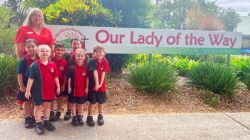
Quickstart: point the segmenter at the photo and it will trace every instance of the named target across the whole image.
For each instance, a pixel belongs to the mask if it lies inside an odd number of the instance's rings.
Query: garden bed
[[[126,79],[126,74],[111,76],[113,77],[107,79],[108,100],[105,109],[105,114],[117,114],[115,115],[124,114],[150,114],[154,113],[158,114],[171,113],[181,113],[204,112],[246,112],[250,111],[250,92],[246,89],[245,85],[241,84],[237,90],[235,96],[230,99],[225,97],[221,97],[220,104],[216,107],[211,107],[202,101],[204,91],[191,87],[187,85],[187,79],[183,77],[178,77],[177,83],[175,88],[159,96],[149,95],[137,90],[128,83]],[[16,94],[13,90],[6,93],[6,97],[1,98],[0,107],[0,119],[9,119],[22,118],[23,116],[21,107],[15,104],[15,98]]]

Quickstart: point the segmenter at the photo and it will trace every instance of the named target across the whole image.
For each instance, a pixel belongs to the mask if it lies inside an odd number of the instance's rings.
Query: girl
[[[24,109],[25,121],[25,128],[31,128],[34,126],[35,122],[32,109],[32,104],[30,99],[26,99],[25,96],[25,92],[28,79],[28,77],[26,74],[28,69],[31,64],[35,61],[36,57],[37,44],[36,40],[32,39],[28,39],[25,41],[25,45],[27,54],[21,58],[18,64],[17,72],[18,76],[19,92],[17,96],[17,104],[23,104]]]
[[[75,64],[71,65],[69,68],[68,88],[68,93],[70,94],[68,100],[71,104],[71,108],[73,117],[72,120],[72,124],[73,126],[82,125],[84,124],[82,112],[82,105],[87,101],[86,97],[88,93],[88,77],[86,63],[87,65],[87,60],[86,55],[84,49],[77,49],[75,52],[74,57],[75,55]]]

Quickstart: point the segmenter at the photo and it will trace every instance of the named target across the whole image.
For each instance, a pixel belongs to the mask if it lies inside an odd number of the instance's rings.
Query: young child
[[[75,64],[70,66],[69,68],[68,81],[68,93],[70,94],[68,100],[71,104],[72,113],[73,117],[72,120],[72,124],[73,126],[82,125],[84,124],[82,112],[83,104],[87,102],[87,100],[86,96],[88,93],[88,83],[87,64],[87,60],[85,52],[83,49],[77,49],[75,52]]]
[[[54,56],[53,61],[56,65],[59,72],[59,81],[61,89],[61,93],[58,95],[57,96],[57,100],[56,98],[57,104],[56,104],[52,104],[53,107],[51,107],[55,109],[51,111],[50,115],[50,119],[51,121],[55,121],[59,120],[60,116],[61,116],[61,112],[63,112],[63,107],[64,97],[67,97],[68,95],[68,93],[66,89],[67,77],[66,73],[68,68],[68,64],[66,59],[64,57],[65,53],[65,49],[64,44],[60,43],[56,43],[58,44],[55,44],[55,58]],[[56,105],[58,106],[56,107],[55,105]]]
[[[81,43],[80,39],[76,38],[74,38],[70,40],[70,43],[72,50],[69,54],[65,54],[65,57],[68,63],[68,66],[73,65],[75,63],[75,59],[74,55],[76,50],[80,48],[81,48]],[[66,121],[70,119],[71,117],[71,111],[70,106],[71,106],[69,102],[67,104],[67,110],[64,117],[64,121],[65,119]]]
[[[28,73],[29,77],[28,82],[26,89],[25,97],[28,99],[32,97],[34,104],[34,114],[36,122],[36,126],[35,129],[37,134],[40,135],[45,133],[45,132],[44,128],[49,131],[54,131],[55,129],[54,125],[49,121],[51,102],[54,102],[53,101],[55,97],[55,90],[59,95],[60,91],[60,86],[58,78],[58,71],[55,64],[51,61],[50,62],[49,58],[51,54],[51,50],[49,46],[47,45],[40,45],[37,50],[38,52],[39,59],[32,63],[29,69]],[[42,125],[41,119],[41,115],[42,109],[44,112],[44,122]]]
[[[34,127],[35,121],[33,114],[32,104],[30,99],[26,99],[25,96],[25,92],[28,79],[27,75],[26,74],[28,69],[31,64],[35,61],[36,57],[37,44],[36,40],[32,39],[27,39],[25,42],[26,52],[27,52],[26,56],[22,57],[19,62],[18,65],[17,72],[18,76],[19,92],[17,96],[17,104],[19,104],[23,105],[24,109],[25,121],[25,128],[30,128]]]
[[[94,51],[93,54],[94,58],[90,60],[88,64],[89,80],[89,88],[88,101],[90,102],[88,108],[87,124],[90,126],[94,126],[95,124],[94,120],[93,119],[93,115],[95,107],[96,101],[98,104],[98,108],[99,112],[98,119],[97,118],[98,125],[102,125],[104,124],[103,115],[103,105],[106,101],[106,86],[105,79],[106,73],[110,71],[110,68],[109,63],[105,57],[105,51],[103,46],[99,44],[94,47]]]

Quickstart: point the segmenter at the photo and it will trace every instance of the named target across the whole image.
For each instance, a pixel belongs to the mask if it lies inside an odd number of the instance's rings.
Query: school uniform
[[[64,83],[65,80],[68,80],[64,78],[66,77],[64,76],[67,76],[68,64],[67,60],[64,58],[63,58],[59,60],[55,58],[54,57],[53,61],[55,64],[58,70],[59,74],[59,79],[60,87],[62,87]],[[58,97],[63,96],[67,96],[68,94],[66,89],[65,91],[60,93],[58,96]]]
[[[22,81],[25,87],[27,86],[28,78],[27,72],[29,67],[34,61],[35,60],[33,60],[28,56],[30,55],[27,55],[23,56],[20,60],[18,64],[17,70],[17,74],[21,74],[23,77],[23,81]],[[26,98],[25,97],[25,92],[23,92],[19,90],[18,92],[17,99],[16,103],[19,104],[23,104],[23,102],[28,101],[30,101]]]
[[[69,68],[69,73],[68,75],[70,79],[71,77],[71,94],[69,96],[68,101],[71,103],[84,104],[87,100],[85,91],[86,87],[86,81],[88,77],[87,69],[85,65],[81,66],[75,65],[71,65]]]
[[[34,81],[31,90],[31,96],[34,102],[34,105],[37,106],[41,105],[44,101],[51,102],[55,99],[55,93],[56,89],[55,78],[59,76],[59,74],[56,66],[52,61],[48,61],[47,65],[42,64],[39,59],[36,62],[32,63],[29,69],[29,78],[34,79]]]
[[[100,105],[101,104],[106,102],[106,80],[104,79],[102,86],[96,91],[94,91],[95,84],[94,75],[94,70],[97,70],[99,82],[100,82],[101,78],[102,72],[108,73],[110,70],[110,66],[108,60],[105,58],[103,58],[99,63],[98,60],[95,58],[94,58],[90,60],[88,64],[89,82],[89,88],[88,101],[93,104],[95,104],[97,101]]]

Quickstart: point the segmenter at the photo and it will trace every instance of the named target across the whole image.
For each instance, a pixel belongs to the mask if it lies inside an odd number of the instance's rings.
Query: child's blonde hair
[[[31,21],[31,17],[36,13],[40,12],[42,14],[42,18],[41,16],[42,20],[40,26],[42,28],[46,26],[46,25],[44,21],[44,16],[42,10],[38,8],[35,8],[31,9],[31,10],[28,14],[23,23],[23,26],[31,27],[31,23],[32,25]]]
[[[101,44],[96,44],[94,47],[93,51],[94,53],[99,50],[103,51],[105,54],[105,50],[103,45]]]
[[[38,50],[39,53],[41,50],[42,49],[48,49],[51,53],[51,48],[47,45],[39,45],[37,50]]]
[[[83,54],[85,58],[84,61],[85,64],[87,64],[88,60],[88,56],[85,54],[87,54],[85,50],[81,48],[78,49],[77,48],[74,54],[76,56],[78,54]]]

